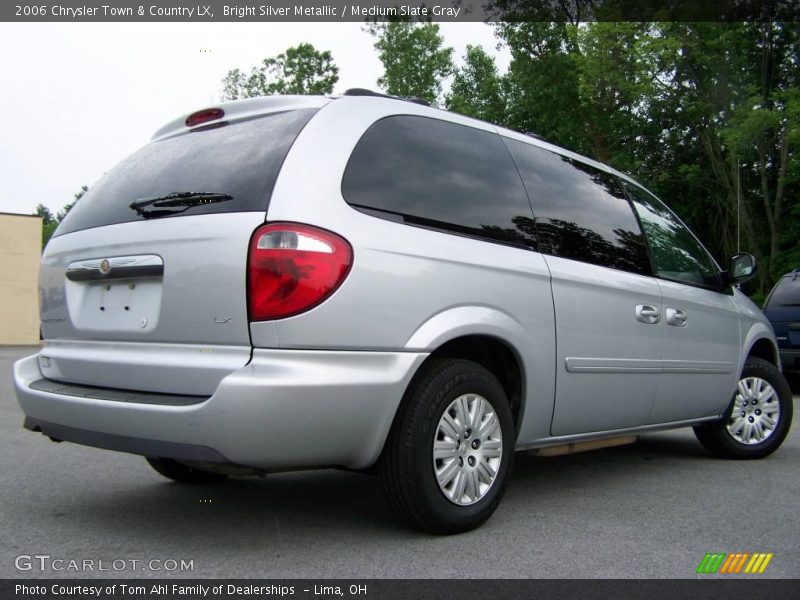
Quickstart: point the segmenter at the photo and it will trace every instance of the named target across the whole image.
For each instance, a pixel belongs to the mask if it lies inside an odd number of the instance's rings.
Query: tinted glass
[[[364,135],[355,148],[344,174],[342,192],[347,202],[354,206],[383,211],[402,216],[407,222],[444,228],[482,237],[517,243],[532,243],[531,208],[510,155],[497,134],[430,118],[411,116],[393,116],[378,121]]]
[[[792,273],[794,274],[785,275],[770,295],[768,302],[768,307],[773,308],[785,306],[800,306],[800,273]]]
[[[230,201],[194,206],[178,214],[189,215],[266,210],[269,198],[282,163],[297,134],[318,109],[302,109],[274,114],[252,120],[177,136],[148,144],[121,162],[99,180],[77,203],[58,227],[56,235],[89,228],[143,219],[129,206],[132,201],[163,196],[178,192],[210,192],[234,196]]]
[[[707,287],[719,287],[718,272],[710,256],[692,234],[663,203],[640,187],[624,183],[641,221],[650,247],[656,275],[663,278]]]
[[[516,162],[533,206],[540,251],[547,254],[640,274],[650,274],[650,268],[645,241],[635,216],[627,199],[615,178],[590,166],[535,146],[507,139],[506,142]]]

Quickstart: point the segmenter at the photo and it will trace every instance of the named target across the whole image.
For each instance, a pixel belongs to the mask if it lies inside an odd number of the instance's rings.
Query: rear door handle
[[[637,320],[643,323],[650,324],[658,324],[661,318],[658,308],[651,305],[643,305],[641,304],[636,306],[635,312]]]
[[[680,309],[669,307],[665,310],[666,317],[666,321],[668,325],[679,327],[683,327],[686,326],[688,320],[688,316],[686,312]]]

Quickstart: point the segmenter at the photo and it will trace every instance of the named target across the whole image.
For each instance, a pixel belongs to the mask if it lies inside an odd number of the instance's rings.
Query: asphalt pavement
[[[37,350],[32,348],[0,348],[0,540],[0,577],[403,578],[696,578],[695,570],[707,552],[766,552],[775,554],[762,577],[800,577],[800,431],[796,407],[793,431],[778,452],[761,461],[728,461],[711,458],[688,430],[644,435],[635,445],[553,458],[518,455],[507,493],[496,514],[479,530],[454,537],[432,537],[407,530],[393,518],[376,477],[333,470],[306,471],[255,478],[234,478],[219,486],[186,487],[161,478],[139,457],[51,441],[21,428],[23,416],[11,390],[12,361]],[[192,571],[167,570],[182,561],[191,561]],[[94,571],[71,570],[88,559]],[[794,393],[800,392],[800,376],[792,379]]]

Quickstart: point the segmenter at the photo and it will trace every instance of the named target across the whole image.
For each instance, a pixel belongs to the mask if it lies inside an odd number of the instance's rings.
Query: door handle
[[[686,312],[680,309],[669,307],[665,310],[666,316],[666,321],[668,325],[679,327],[683,327],[686,326],[688,320],[688,316]]]
[[[635,310],[636,318],[640,322],[648,324],[657,324],[660,320],[660,313],[658,309],[651,305],[637,305]]]

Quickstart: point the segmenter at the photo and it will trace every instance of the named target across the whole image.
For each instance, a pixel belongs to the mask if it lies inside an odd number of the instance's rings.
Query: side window
[[[346,201],[354,207],[394,215],[409,223],[457,232],[498,241],[529,245],[533,242],[532,213],[522,182],[507,150],[497,134],[431,118],[403,115],[384,118],[371,126],[357,144],[346,168],[342,183],[342,193]]]
[[[663,203],[640,187],[622,182],[630,196],[644,229],[651,251],[656,275],[663,278],[705,287],[718,288],[720,284],[718,272],[710,256],[690,231]]]
[[[538,147],[506,138],[506,143],[518,167],[532,203],[541,252],[561,257],[649,276],[651,270],[645,240],[631,207],[615,177],[585,164]]]

